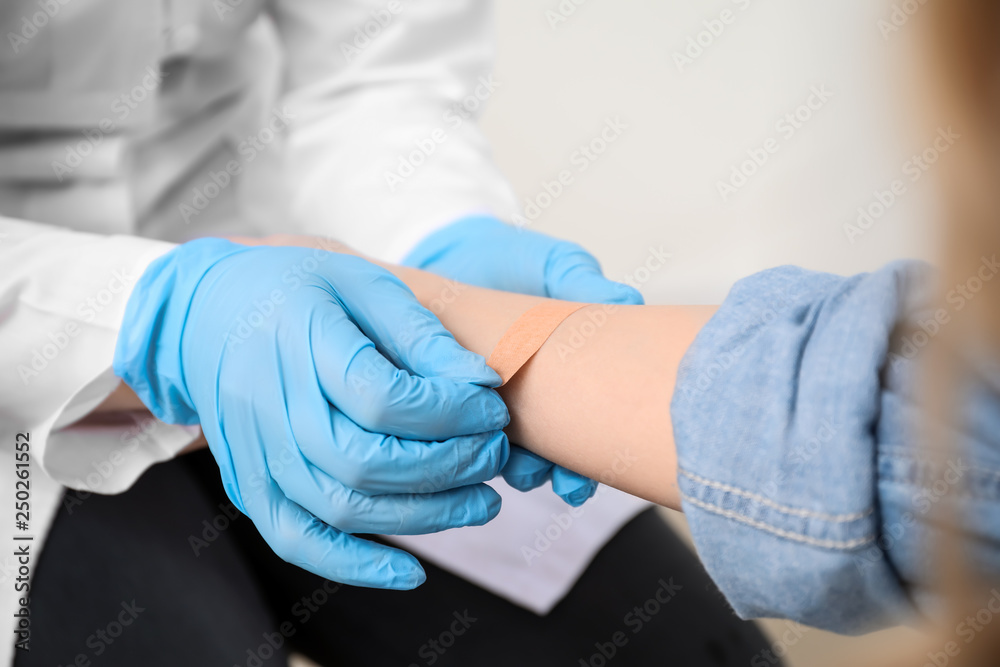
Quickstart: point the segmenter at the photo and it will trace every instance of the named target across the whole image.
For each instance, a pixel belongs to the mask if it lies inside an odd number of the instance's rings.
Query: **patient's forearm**
[[[544,457],[600,481],[675,509],[681,508],[676,481],[677,465],[669,408],[678,363],[700,327],[706,322],[715,308],[623,306],[608,314],[606,323],[598,327],[591,317],[605,313],[601,306],[589,306],[571,315],[516,376],[501,391],[513,417],[508,432],[514,442],[521,443]]]
[[[512,421],[507,429],[512,441],[552,461],[633,494],[679,510],[680,502],[676,481],[676,459],[669,409],[678,364],[686,349],[716,308],[705,306],[618,306],[588,305],[569,316],[513,379],[499,391],[510,409]],[[487,358],[508,327],[526,311],[544,299],[456,284],[424,272],[385,265],[408,284],[423,304],[432,309],[463,346]]]
[[[676,481],[676,457],[669,408],[679,361],[701,327],[715,311],[715,306],[620,306],[588,305],[570,315],[505,387],[499,389],[511,412],[511,423],[507,429],[512,441],[554,462],[615,487],[675,509],[681,507]],[[462,345],[488,358],[507,329],[542,298],[478,288],[451,281],[423,271],[380,263],[404,281],[424,305],[434,312]],[[243,244],[298,245],[338,252],[353,252],[347,247],[316,237],[276,236],[265,239],[233,238]],[[101,407],[111,411],[142,406],[125,385]]]

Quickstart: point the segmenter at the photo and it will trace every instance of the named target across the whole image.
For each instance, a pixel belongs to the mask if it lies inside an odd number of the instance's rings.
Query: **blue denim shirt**
[[[1000,576],[1000,402],[997,390],[980,386],[969,395],[959,451],[941,464],[930,463],[923,442],[915,436],[918,351],[950,321],[950,310],[924,312],[931,270],[917,262],[896,262],[874,272],[846,278],[787,266],[765,271],[737,283],[716,315],[702,330],[681,363],[672,408],[682,500],[700,556],[714,579],[740,616],[788,618],[841,633],[866,632],[934,611],[934,599],[927,586],[936,509],[958,493],[975,543],[975,558],[988,576]],[[900,322],[918,325],[910,336],[892,335]],[[957,298],[948,307],[959,309]]]

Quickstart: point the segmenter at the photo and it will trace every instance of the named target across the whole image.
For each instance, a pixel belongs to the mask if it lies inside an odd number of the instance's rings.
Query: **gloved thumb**
[[[572,507],[579,507],[594,495],[598,487],[597,482],[560,466],[555,466],[552,475],[552,483],[553,491]]]
[[[581,247],[571,243],[561,243],[552,252],[546,265],[545,274],[546,291],[549,297],[568,301],[630,305],[640,305],[644,303],[642,295],[633,287],[610,280],[604,276],[597,260]]]

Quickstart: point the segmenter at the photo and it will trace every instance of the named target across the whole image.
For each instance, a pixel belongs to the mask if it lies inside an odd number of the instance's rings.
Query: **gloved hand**
[[[452,279],[477,286],[572,301],[639,305],[643,303],[642,295],[632,287],[611,281],[604,277],[597,260],[579,245],[506,224],[491,216],[474,216],[459,220],[427,237],[404,260],[404,264],[434,272]],[[522,492],[539,486],[551,478],[554,492],[572,506],[579,506],[593,495],[597,487],[595,482],[515,446],[502,473],[505,481]]]
[[[255,525],[277,555],[320,576],[351,584],[408,590],[426,578],[417,560],[405,552],[355,537],[351,533],[416,534],[487,522],[499,512],[500,498],[483,481],[493,478],[507,461],[509,446],[501,429],[508,423],[507,409],[492,387],[501,381],[480,356],[465,350],[393,275],[360,258],[303,247],[246,247],[219,239],[203,239],[180,245],[148,266],[128,301],[113,367],[157,417],[169,423],[201,424],[230,499]]]

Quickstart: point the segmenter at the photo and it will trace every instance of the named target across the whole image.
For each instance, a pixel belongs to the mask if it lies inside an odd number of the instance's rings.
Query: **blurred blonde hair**
[[[1000,0],[931,0],[920,10],[925,58],[917,64],[926,71],[928,123],[942,120],[961,129],[964,145],[941,166],[937,174],[944,200],[940,260],[942,284],[954,286],[974,275],[983,257],[1000,251]],[[961,643],[959,655],[941,653],[948,642],[956,642],[955,630],[969,614],[982,609],[992,584],[977,577],[966,561],[962,549],[960,506],[957,502],[941,503],[935,524],[950,527],[932,547],[937,560],[938,586],[947,594],[944,612],[922,646],[909,647],[893,665],[912,667],[934,664],[929,655],[946,656],[948,667],[995,667],[1000,664],[1000,629],[983,630],[971,643]],[[939,334],[922,361],[929,386],[923,388],[927,404],[927,441],[932,457],[942,461],[956,445],[935,424],[949,424],[958,407],[955,403],[956,389],[972,375],[968,351],[985,352],[1000,358],[1000,289],[985,287]]]

